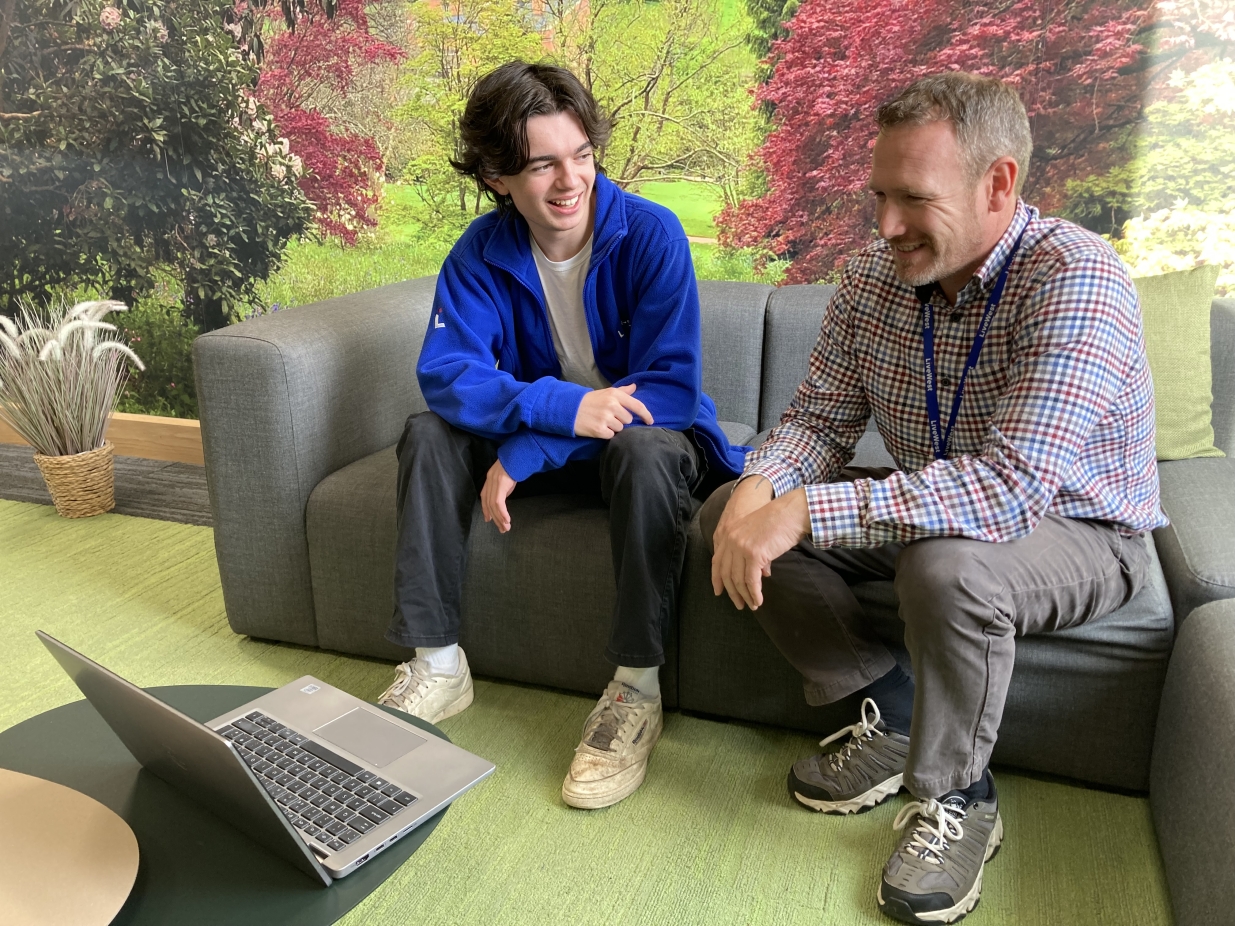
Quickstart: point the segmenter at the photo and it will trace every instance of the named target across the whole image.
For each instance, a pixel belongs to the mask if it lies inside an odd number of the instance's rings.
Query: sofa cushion
[[[1235,458],[1163,462],[1158,465],[1162,506],[1171,523],[1155,532],[1177,619],[1183,621],[1196,608],[1210,601],[1235,597]]]
[[[806,376],[810,353],[818,339],[824,310],[836,287],[829,285],[809,284],[783,287],[776,290],[768,301],[764,338],[763,368],[758,427],[761,431],[775,426],[790,403],[798,386]]]
[[[759,397],[766,304],[773,287],[752,283],[707,281],[699,283],[701,321],[703,390],[715,401],[719,419],[743,423],[755,431],[759,421]]]
[[[1211,307],[1210,318],[1212,393],[1213,391],[1212,422],[1216,447],[1229,454],[1235,454],[1235,298],[1214,299]]]
[[[1134,279],[1140,297],[1147,354],[1153,376],[1156,419],[1156,449],[1159,460],[1220,456],[1222,452],[1215,447],[1211,418],[1210,313],[1219,266],[1211,265],[1190,270]]]
[[[614,667],[604,659],[615,595],[607,510],[598,499],[561,495],[510,499],[512,530],[504,535],[484,521],[476,505],[468,554],[460,641],[476,674],[599,694],[613,676]],[[321,482],[311,495],[307,510],[307,531],[319,646],[394,661],[410,659],[410,652],[383,639],[393,612],[394,552],[396,533],[395,496],[398,462],[392,447],[352,463]],[[660,674],[666,706],[676,706],[676,624],[665,630],[666,662]]]

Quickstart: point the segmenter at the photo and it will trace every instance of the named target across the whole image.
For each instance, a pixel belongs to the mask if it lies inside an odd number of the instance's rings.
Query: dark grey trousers
[[[692,492],[700,486],[706,470],[702,454],[688,434],[656,427],[630,427],[610,439],[598,460],[571,463],[559,470],[537,474],[516,486],[511,498],[548,494],[598,494],[610,507],[610,537],[617,593],[606,657],[617,666],[648,667],[664,664],[663,629],[676,602],[685,554],[688,525],[693,513]],[[449,645],[458,642],[468,543],[474,510],[489,470],[498,457],[496,443],[456,428],[431,411],[410,417],[396,451],[399,459],[394,617],[385,638],[404,647]]]
[[[1126,538],[1106,522],[1076,520],[1048,514],[1029,536],[998,544],[959,538],[935,538],[863,548],[817,548],[807,540],[777,559],[763,585],[764,603],[754,615],[779,650],[802,675],[808,704],[828,704],[856,691],[890,671],[895,660],[872,629],[849,586],[873,579],[893,579],[916,685],[905,786],[922,800],[971,785],[984,772],[993,750],[1014,662],[1016,636],[1065,629],[1110,613],[1131,599],[1144,583],[1150,557],[1143,537]],[[701,512],[701,530],[711,553],[712,536],[735,483],[727,483],[712,494]],[[837,481],[887,477],[891,469],[847,468]]]

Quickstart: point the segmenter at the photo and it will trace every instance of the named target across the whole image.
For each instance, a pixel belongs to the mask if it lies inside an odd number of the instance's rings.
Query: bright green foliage
[[[617,124],[603,158],[607,174],[619,184],[665,180],[683,180],[715,185],[727,203],[735,204],[748,157],[762,141],[765,126],[749,95],[757,62],[744,42],[750,25],[740,11],[731,9],[728,16],[716,0],[663,0],[654,4],[631,0],[596,0],[569,8],[577,14],[560,13],[554,24],[555,53],[561,62],[575,70]]]
[[[408,6],[410,51],[400,84],[407,99],[393,114],[402,136],[401,146],[408,156],[400,179],[412,185],[426,225],[439,230],[454,241],[472,218],[489,207],[489,202],[480,197],[474,181],[459,176],[448,163],[455,149],[455,123],[462,112],[471,87],[479,77],[512,59],[537,60],[544,54],[541,37],[533,32],[523,14],[508,0],[446,0],[440,4],[414,3]]]
[[[169,294],[174,285],[160,279],[151,295],[139,301],[117,323],[128,342],[147,365],[144,371],[132,372],[119,398],[117,410],[122,412],[150,414],[182,418],[197,418],[198,410],[191,355],[192,342],[201,330],[180,312],[178,302]]]
[[[752,107],[748,89],[757,63],[744,42],[749,23],[740,7],[711,0],[662,0],[656,4],[632,0],[547,0],[536,17],[505,0],[449,0],[441,5],[416,3],[409,6],[411,54],[405,64],[402,90],[407,100],[395,111],[399,150],[406,158],[399,177],[414,188],[425,223],[453,240],[472,217],[489,207],[471,181],[460,180],[448,163],[455,144],[454,127],[474,80],[506,61],[550,59],[573,69],[617,123],[601,161],[608,176],[620,185],[661,180],[689,181],[715,186],[727,202],[736,202],[748,155],[761,141],[764,123]]]
[[[1113,244],[1137,275],[1151,275],[1190,268],[1201,262],[1222,266],[1218,294],[1235,293],[1235,61],[1219,58],[1189,73],[1177,72],[1171,77],[1166,98],[1147,107],[1144,125],[1125,139],[1130,161],[1103,175],[1069,183],[1067,216],[1114,237]]]
[[[25,0],[17,6],[0,62],[0,310],[19,293],[42,295],[61,287],[88,284],[127,302],[151,290],[158,273],[169,270],[185,287],[185,314],[206,329],[222,326],[252,294],[254,284],[274,270],[288,240],[307,231],[312,212],[296,184],[296,166],[265,115],[244,93],[256,76],[222,23],[233,6],[228,0],[72,0]]]

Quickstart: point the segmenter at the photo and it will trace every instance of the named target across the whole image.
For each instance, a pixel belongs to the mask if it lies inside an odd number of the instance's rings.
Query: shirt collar
[[[1038,211],[1028,206],[1018,198],[1016,209],[1009,225],[986,259],[974,274],[981,282],[981,287],[985,290],[992,286],[1020,235]]]

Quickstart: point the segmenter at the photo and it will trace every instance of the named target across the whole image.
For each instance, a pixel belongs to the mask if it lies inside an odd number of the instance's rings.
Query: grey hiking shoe
[[[973,910],[980,898],[984,865],[997,851],[1003,838],[1003,826],[998,810],[998,797],[992,784],[989,798],[967,802],[961,794],[907,804],[896,817],[894,827],[906,831],[884,868],[877,898],[880,910],[894,919],[911,924],[954,923]]]
[[[820,742],[823,747],[847,735],[850,740],[837,751],[821,753],[795,763],[788,774],[788,789],[791,796],[805,806],[824,813],[845,814],[864,812],[900,791],[909,745],[909,737],[886,728],[874,699],[866,698],[862,703],[860,721],[835,733]]]

